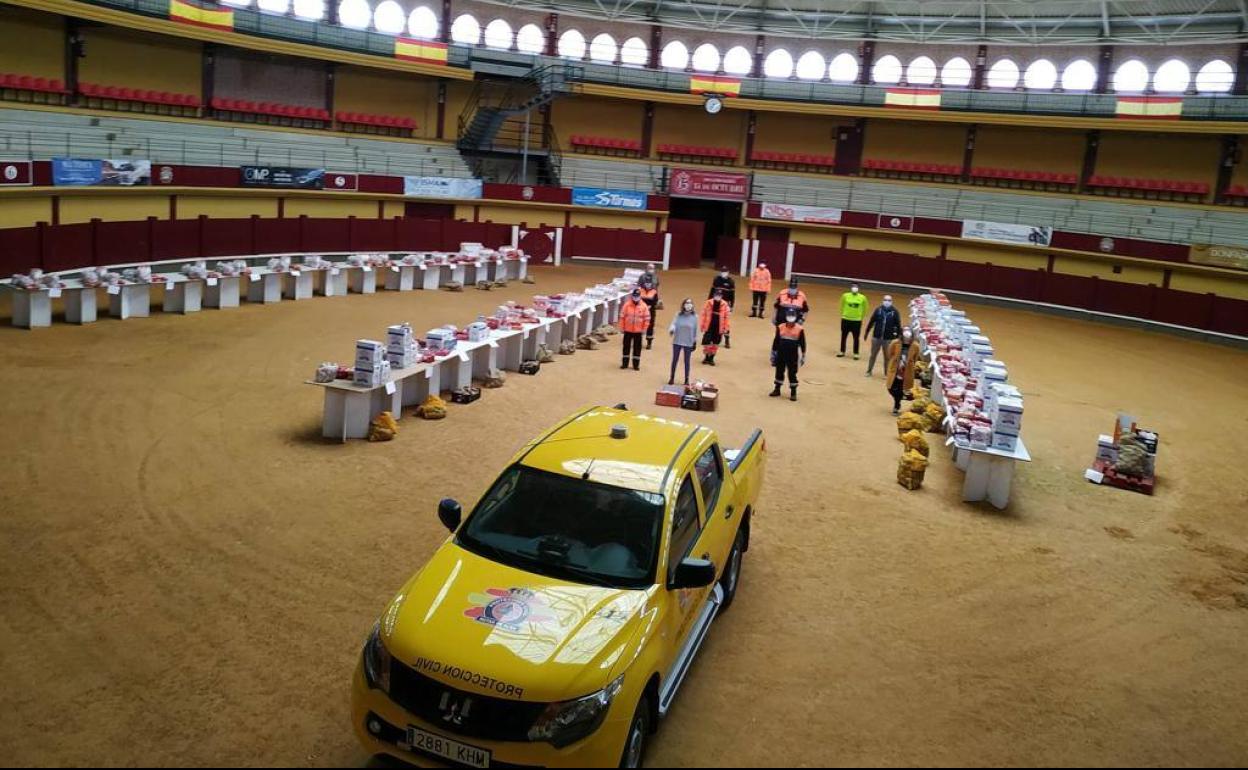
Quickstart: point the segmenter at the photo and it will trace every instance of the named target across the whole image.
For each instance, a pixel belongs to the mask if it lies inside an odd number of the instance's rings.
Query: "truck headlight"
[[[587,737],[595,732],[602,724],[613,700],[622,687],[624,677],[621,676],[599,692],[574,700],[550,704],[528,732],[529,741],[545,741],[558,748],[563,748]]]
[[[390,688],[391,656],[381,639],[380,632],[380,622],[374,626],[363,651],[363,663],[366,680],[370,688],[379,689],[387,694]]]

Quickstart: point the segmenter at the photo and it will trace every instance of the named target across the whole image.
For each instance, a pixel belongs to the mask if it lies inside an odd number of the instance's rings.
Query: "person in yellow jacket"
[[[849,292],[844,293],[841,298],[841,337],[840,350],[837,357],[842,359],[846,354],[846,338],[851,335],[853,339],[853,360],[858,360],[860,356],[859,350],[863,319],[866,315],[869,307],[869,303],[865,296],[859,292],[859,287],[855,282],[851,287]]]
[[[750,277],[750,287],[752,294],[752,304],[751,317],[765,318],[765,305],[771,289],[772,281],[772,276],[765,263],[760,262]]]

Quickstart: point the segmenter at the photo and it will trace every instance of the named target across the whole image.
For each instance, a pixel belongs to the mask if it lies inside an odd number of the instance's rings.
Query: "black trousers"
[[[768,294],[767,292],[757,291],[752,292],[753,298],[752,311],[757,313],[759,316],[765,315],[765,307]]]
[[[640,360],[642,347],[642,332],[623,332],[623,357],[626,359],[630,357],[630,347],[631,349],[631,357],[636,360]]]
[[[899,410],[904,395],[903,386],[903,380],[898,377],[894,379],[889,388],[889,392],[892,396],[894,400],[894,410]]]
[[[798,387],[798,370],[799,360],[797,356],[789,357],[780,356],[777,359],[775,374],[775,384],[777,388],[783,383],[787,371],[788,382],[792,388]]]
[[[653,303],[646,302],[648,303],[650,311],[650,320],[645,335],[647,340],[652,340],[654,336],[654,333],[657,316],[657,300]]]
[[[852,335],[853,339],[853,351],[855,355],[859,354],[860,339],[862,326],[862,321],[851,321],[842,319],[841,326],[841,334],[840,351],[842,354],[846,352],[846,339],[848,335]]]

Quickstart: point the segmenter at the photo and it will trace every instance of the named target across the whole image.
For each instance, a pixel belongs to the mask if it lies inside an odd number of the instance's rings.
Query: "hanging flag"
[[[169,17],[172,21],[213,29],[227,31],[234,31],[234,14],[232,10],[204,8],[183,0],[170,0],[169,11]]]
[[[1117,101],[1116,114],[1118,118],[1135,119],[1177,119],[1181,117],[1183,102],[1182,97],[1163,97],[1141,96],[1139,97],[1119,97]]]
[[[903,107],[907,108],[939,110],[941,103],[941,91],[933,89],[889,88],[886,93],[884,102],[885,106]]]
[[[397,37],[395,41],[394,57],[398,59],[429,64],[448,65],[448,46],[444,43]]]
[[[723,96],[740,96],[741,80],[736,78],[721,77],[694,74],[690,78],[690,92],[696,94],[708,93]]]

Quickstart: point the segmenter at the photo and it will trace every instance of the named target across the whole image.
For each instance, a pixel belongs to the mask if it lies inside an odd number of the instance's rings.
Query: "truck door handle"
[[[725,519],[731,519],[735,511],[734,506],[730,504],[726,506]]]

